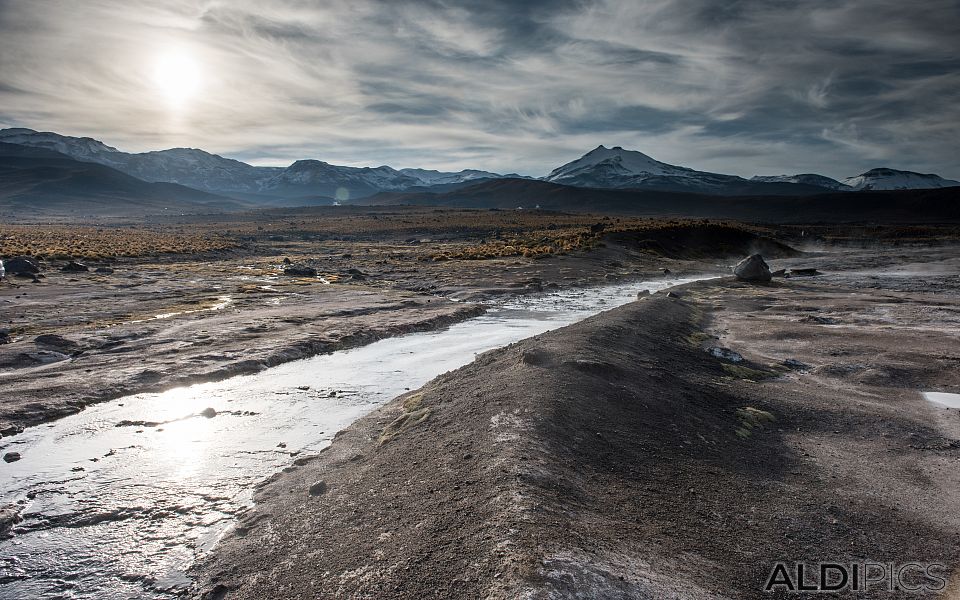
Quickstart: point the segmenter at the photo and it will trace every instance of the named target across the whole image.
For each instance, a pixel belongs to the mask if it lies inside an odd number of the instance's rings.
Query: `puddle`
[[[218,298],[218,302],[205,308],[165,313],[160,313],[146,319],[142,319],[126,321],[131,324],[148,322],[156,320],[162,320],[171,318],[177,316],[212,311],[217,311],[222,310],[231,304],[234,300],[229,296],[222,296]]]
[[[471,362],[477,354],[581,320],[599,312],[633,301],[639,289],[659,290],[694,279],[680,279],[555,292],[506,300],[485,314],[442,330],[386,339],[362,347],[284,364],[259,373],[152,394],[140,394],[97,405],[47,425],[30,428],[17,436],[0,440],[0,454],[19,451],[22,460],[0,466],[0,506],[14,504],[20,508],[23,521],[14,526],[12,539],[0,540],[0,598],[68,598],[83,599],[174,598],[186,583],[184,572],[216,543],[250,501],[253,485],[290,464],[297,454],[313,454],[329,445],[335,433],[360,417],[407,390],[416,389],[438,375]]]
[[[930,402],[950,408],[955,408],[960,409],[960,393],[932,392],[922,392],[924,399]]]

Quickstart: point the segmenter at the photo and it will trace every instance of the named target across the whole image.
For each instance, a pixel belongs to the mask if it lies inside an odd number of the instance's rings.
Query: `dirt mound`
[[[723,257],[740,257],[757,253],[769,258],[787,258],[801,254],[789,246],[775,240],[742,228],[720,224],[703,224],[685,223],[672,226],[609,233],[604,236],[604,240],[608,245],[660,255],[668,258],[690,260]]]

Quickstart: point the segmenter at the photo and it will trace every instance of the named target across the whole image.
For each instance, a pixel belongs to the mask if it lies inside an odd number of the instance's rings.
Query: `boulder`
[[[22,458],[19,452],[8,452],[3,455],[3,459],[6,463],[10,463],[18,461]]]
[[[283,271],[285,275],[295,277],[317,277],[317,270],[312,267],[297,263],[299,264],[292,264],[285,267]]]
[[[5,263],[5,269],[8,275],[34,275],[40,272],[41,268],[37,260],[28,256],[19,256],[9,259]]]
[[[61,268],[61,271],[66,272],[73,273],[86,272],[90,269],[85,265],[81,263],[75,261],[71,261]]]
[[[733,271],[738,280],[753,282],[769,282],[772,278],[770,268],[760,254],[754,254],[738,262]]]
[[[209,419],[209,418],[213,418],[218,415],[217,410],[211,407],[208,407],[199,413],[199,415]]]

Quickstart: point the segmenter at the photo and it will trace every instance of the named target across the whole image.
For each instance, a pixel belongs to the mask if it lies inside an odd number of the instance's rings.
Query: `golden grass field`
[[[225,236],[210,232],[191,232],[173,229],[156,230],[149,228],[101,228],[90,226],[58,225],[53,226],[37,225],[17,225],[0,227],[0,256],[28,255],[53,260],[74,258],[95,259],[107,259],[125,257],[137,257],[164,254],[188,254],[228,249],[238,246],[237,242]]]

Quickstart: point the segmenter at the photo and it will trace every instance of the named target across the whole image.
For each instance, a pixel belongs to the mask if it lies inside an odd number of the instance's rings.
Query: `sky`
[[[601,144],[639,150],[659,160],[703,170],[741,175],[815,172],[842,179],[878,165],[960,177],[960,0],[737,0],[417,1],[193,0],[0,0],[0,124],[96,138],[128,152],[192,146],[259,165],[286,165],[299,158],[315,158],[335,164],[484,170],[539,176]]]

